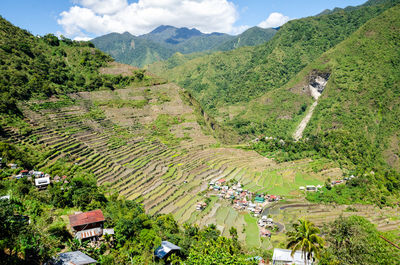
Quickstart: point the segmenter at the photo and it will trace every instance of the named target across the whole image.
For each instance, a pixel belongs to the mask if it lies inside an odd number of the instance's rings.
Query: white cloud
[[[258,26],[262,28],[273,28],[282,26],[284,24],[290,20],[290,18],[280,13],[274,12],[275,13],[271,13],[268,18],[264,21],[261,22]]]
[[[73,39],[76,41],[88,41],[92,39],[91,37],[82,36],[78,36]]]
[[[74,0],[73,3],[78,4],[86,8],[90,9],[99,14],[112,14],[117,12],[127,7],[129,5],[128,4],[127,0]]]
[[[117,32],[122,33],[127,31],[134,35],[138,35],[146,33],[160,25],[170,25],[178,27],[183,27],[196,28],[204,32],[215,32],[236,33],[244,30],[244,27],[235,27],[234,24],[238,18],[238,13],[234,4],[227,0],[140,0],[136,3],[128,4],[127,0],[74,0],[74,5],[67,11],[61,13],[58,22],[63,28],[66,36],[71,38],[103,35],[112,32]]]
[[[243,26],[234,27],[230,33],[234,35],[237,35],[242,33],[251,27],[247,25],[241,25]]]

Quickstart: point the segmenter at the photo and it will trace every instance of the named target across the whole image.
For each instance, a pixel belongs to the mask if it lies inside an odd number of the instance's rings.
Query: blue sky
[[[299,18],[314,15],[328,8],[343,7],[350,5],[358,5],[363,3],[367,0],[331,0],[327,1],[315,0],[198,0],[186,0],[186,4],[179,0],[72,0],[1,0],[0,15],[18,26],[28,30],[34,34],[42,35],[48,33],[63,34],[69,37],[79,39],[91,38],[114,31],[119,32],[128,31],[136,35],[145,33],[161,24],[168,24],[179,27],[184,26],[198,28],[204,32],[220,31],[233,34],[238,33],[251,26],[262,25],[266,27],[278,23],[283,23],[289,19]],[[270,18],[271,13],[276,14]]]

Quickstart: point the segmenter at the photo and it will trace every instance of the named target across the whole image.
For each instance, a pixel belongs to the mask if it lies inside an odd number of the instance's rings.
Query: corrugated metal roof
[[[49,185],[50,183],[50,179],[49,177],[46,177],[42,178],[36,178],[35,181],[35,185],[38,186],[45,185]]]
[[[280,249],[276,248],[274,249],[273,258],[273,264],[277,263],[280,264],[288,264],[305,265],[303,253],[300,251],[296,251],[293,256],[292,258],[291,254],[291,250],[285,249]],[[309,260],[308,264],[312,264]]]
[[[180,250],[181,248],[167,241],[162,241],[161,246],[159,247],[155,250],[155,254],[157,257],[161,259],[165,257],[167,254],[173,250]]]
[[[97,261],[85,254],[80,251],[73,251],[75,252],[59,253],[55,263],[55,265],[72,265],[70,264],[77,265],[82,265],[93,264],[97,263]]]
[[[97,210],[96,210],[79,214],[69,216],[70,223],[71,227],[79,226],[83,225],[105,221],[104,215],[100,209],[99,209]]]

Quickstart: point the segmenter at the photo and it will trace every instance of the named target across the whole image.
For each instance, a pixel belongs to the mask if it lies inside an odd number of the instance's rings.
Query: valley
[[[92,259],[94,264],[275,264],[283,252],[304,256],[296,263],[308,264],[306,254],[317,264],[397,264],[400,260],[397,250],[400,239],[400,100],[400,0],[370,0],[361,5],[326,10],[316,15],[297,19],[281,16],[285,23],[267,28],[245,26],[246,30],[236,36],[215,32],[203,33],[195,28],[161,25],[146,34],[108,32],[89,41],[81,41],[51,34],[35,36],[0,17],[0,224],[0,264],[44,264],[67,253],[80,252]],[[127,13],[137,4],[126,2]],[[92,219],[86,223],[78,223],[78,218]],[[290,263],[296,258],[292,255],[283,262]],[[75,3],[78,10],[88,3]]]
[[[150,214],[172,214],[182,224],[187,222],[203,226],[214,223],[220,226],[224,234],[228,233],[230,227],[235,226],[239,232],[257,219],[249,216],[244,222],[244,215],[213,197],[206,210],[200,212],[196,211],[196,206],[207,194],[208,183],[215,179],[235,180],[242,183],[244,189],[257,193],[274,194],[294,199],[303,197],[299,190],[299,186],[323,184],[327,178],[340,178],[343,174],[335,163],[322,159],[317,160],[307,159],[283,163],[278,163],[262,156],[253,151],[248,151],[220,144],[218,139],[214,138],[199,114],[184,95],[183,89],[173,84],[144,87],[129,87],[112,91],[81,92],[69,94],[67,98],[52,98],[48,100],[34,100],[22,103],[20,107],[31,129],[29,136],[21,136],[16,128],[5,126],[6,138],[2,138],[8,143],[37,146],[52,153],[36,167],[50,170],[60,160],[92,173],[99,183],[108,187],[127,199],[141,202]],[[114,63],[108,68],[100,69],[101,72],[126,73],[126,67]],[[244,242],[258,236],[259,232],[255,233],[242,232],[239,236]]]

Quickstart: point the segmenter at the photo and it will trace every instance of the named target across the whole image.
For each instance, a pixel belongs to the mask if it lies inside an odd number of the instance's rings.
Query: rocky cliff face
[[[313,98],[316,100],[320,97],[326,86],[329,79],[330,74],[326,73],[327,74],[322,74],[312,75],[310,79],[309,85],[309,89]]]

